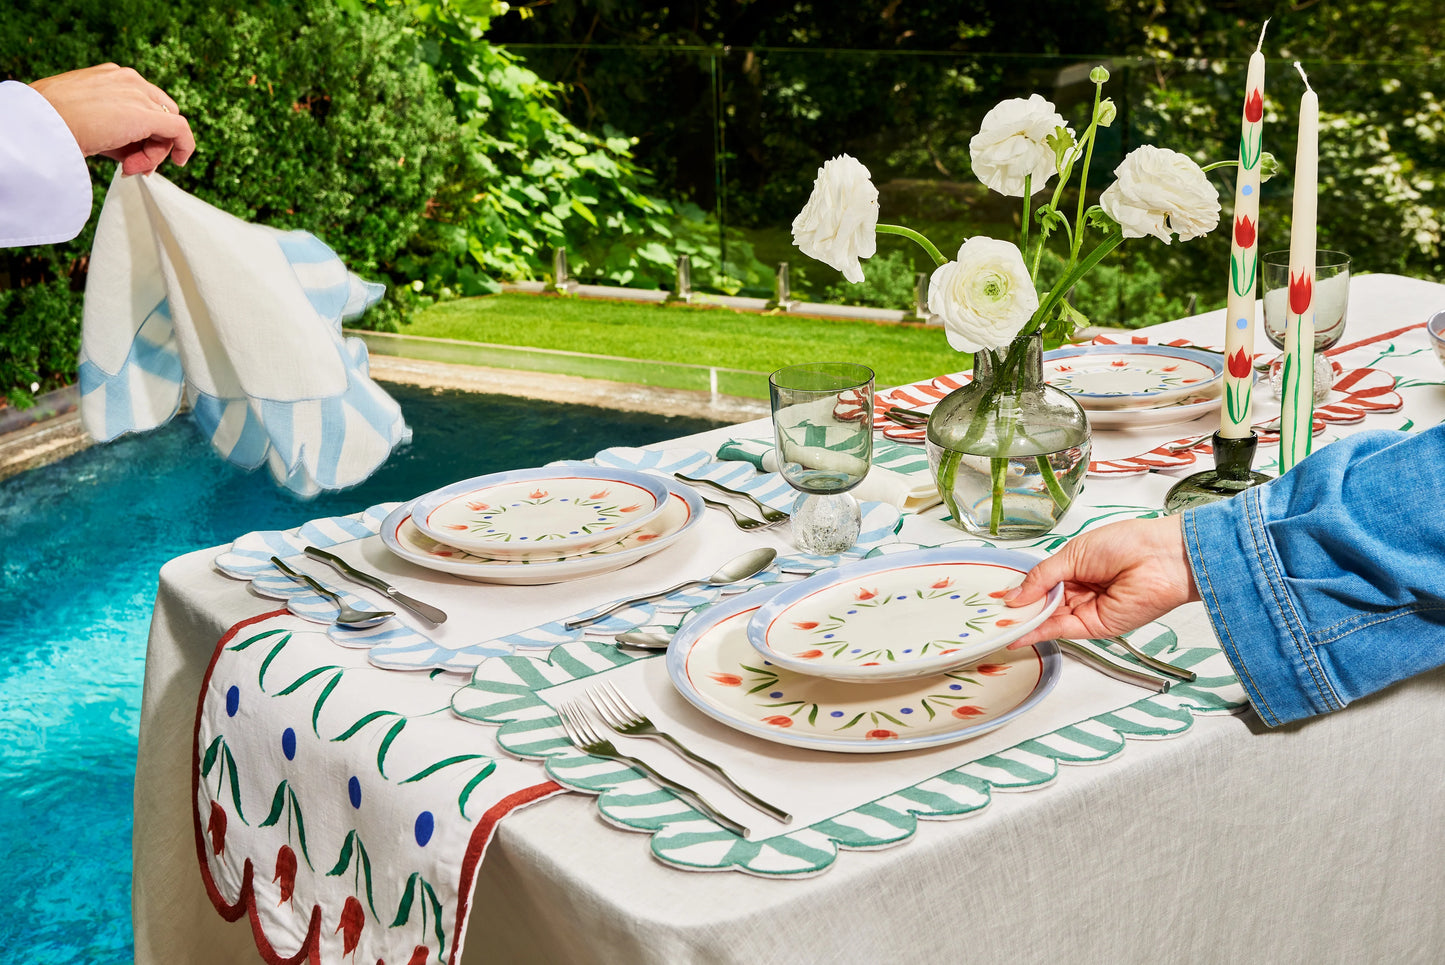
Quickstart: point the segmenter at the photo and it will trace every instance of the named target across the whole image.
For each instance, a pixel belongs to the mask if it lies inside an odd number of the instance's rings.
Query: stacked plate
[[[1191,348],[1144,344],[1070,346],[1044,353],[1043,380],[1073,396],[1085,410],[1092,425],[1099,428],[1142,428],[1191,421],[1218,410],[1222,395],[1224,363],[1223,355]]]
[[[496,473],[464,480],[422,496],[395,509],[382,524],[381,539],[394,554],[419,565],[476,581],[517,585],[556,583],[610,572],[640,560],[673,543],[702,519],[703,503],[691,489],[642,472],[598,467],[566,466]]]
[[[682,627],[667,654],[668,671],[679,693],[705,713],[731,727],[771,741],[816,749],[861,753],[908,750],[968,739],[998,727],[1037,704],[1058,679],[1060,656],[1052,642],[1010,651],[1007,645],[1044,621],[1058,604],[1063,590],[1057,586],[1041,601],[1019,608],[1007,607],[1004,597],[1041,558],[1014,550],[942,548],[889,555],[846,565],[772,591],[761,601],[757,591],[710,608]]]

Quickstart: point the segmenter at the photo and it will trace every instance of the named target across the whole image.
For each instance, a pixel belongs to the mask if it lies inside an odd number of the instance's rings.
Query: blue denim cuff
[[[1270,726],[1338,709],[1344,705],[1325,677],[1284,580],[1282,569],[1266,527],[1261,505],[1262,490],[1254,489],[1226,500],[1185,512],[1182,516],[1184,540],[1195,583],[1221,645],[1261,719]]]

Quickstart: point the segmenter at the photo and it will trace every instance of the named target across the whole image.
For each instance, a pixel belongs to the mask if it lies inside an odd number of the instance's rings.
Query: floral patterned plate
[[[1043,365],[1043,380],[1072,395],[1086,410],[1107,410],[1129,408],[1152,408],[1175,404],[1192,396],[1218,395],[1222,384],[1224,362],[1223,355],[1195,349],[1162,345],[1080,345],[1061,348],[1045,353]]]
[[[381,524],[380,535],[387,548],[400,557],[421,566],[480,582],[516,585],[539,585],[578,579],[613,571],[636,562],[675,542],[701,521],[705,508],[699,496],[687,486],[667,486],[669,497],[663,512],[619,541],[582,555],[544,559],[497,559],[480,556],[433,540],[418,529],[412,521],[412,504],[403,504],[392,511]]]
[[[811,749],[851,753],[883,753],[919,749],[971,739],[1004,724],[1037,705],[1059,680],[1061,657],[1053,641],[1014,651],[1005,650],[982,661],[942,673],[890,683],[852,683],[795,673],[761,658],[748,642],[747,629],[764,589],[712,606],[684,625],[667,652],[667,670],[676,690],[699,710],[732,728],[766,740]]]
[[[413,524],[424,534],[441,543],[494,559],[536,558],[540,552],[552,558],[585,553],[618,540],[660,514],[668,502],[668,487],[659,477],[631,470],[570,466],[502,472],[464,480],[415,499],[412,512]]]
[[[1092,428],[1105,430],[1149,428],[1188,422],[1218,413],[1224,397],[1217,391],[1201,396],[1189,396],[1171,403],[1147,408],[1097,409],[1085,406],[1087,418]]]
[[[1061,601],[1062,586],[1055,586],[1040,602],[1012,609],[1002,599],[1041,558],[1018,550],[941,547],[870,558],[822,572],[797,583],[761,604],[747,626],[747,639],[760,656],[794,672],[856,682],[893,681],[941,673],[993,653],[1043,622]]]

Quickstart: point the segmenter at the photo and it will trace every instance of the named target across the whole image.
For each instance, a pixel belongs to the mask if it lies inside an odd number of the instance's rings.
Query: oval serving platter
[[[942,547],[874,557],[827,570],[791,585],[761,604],[746,628],[749,642],[761,656],[792,671],[847,681],[890,681],[940,673],[976,660],[1002,648],[1046,620],[1060,602],[1063,587],[1055,585],[1041,601],[1013,609],[1002,599],[1043,557],[1018,550],[971,547]]]
[[[714,605],[683,625],[666,654],[666,668],[677,691],[701,712],[738,731],[770,741],[809,749],[847,753],[889,753],[933,747],[971,739],[1002,726],[1037,705],[1058,682],[1061,660],[1057,646],[1051,640],[1020,650],[1006,650],[981,661],[939,674],[888,683],[854,683],[795,673],[761,658],[747,641],[747,625],[766,590],[758,590]]]

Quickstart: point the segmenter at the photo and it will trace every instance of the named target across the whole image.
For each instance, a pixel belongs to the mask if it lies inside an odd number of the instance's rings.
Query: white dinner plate
[[[890,681],[937,674],[970,663],[1007,645],[1046,620],[1061,600],[1062,586],[1054,586],[1044,598],[1024,607],[1010,608],[1003,599],[1043,557],[1011,549],[943,547],[881,556],[826,570],[791,585],[761,604],[747,625],[747,639],[760,656],[794,672],[856,682]]]
[[[699,710],[731,728],[766,740],[810,749],[850,753],[887,753],[932,747],[970,739],[994,729],[1035,707],[1059,680],[1061,657],[1052,640],[1017,650],[1004,650],[981,661],[940,674],[886,683],[854,683],[795,673],[761,658],[747,640],[747,625],[766,590],[758,590],[711,606],[683,626],[667,651],[666,667],[676,690]]]
[[[1149,408],[1103,409],[1086,409],[1086,416],[1092,428],[1105,430],[1122,429],[1142,429],[1188,422],[1218,413],[1223,401],[1223,395],[1216,393],[1203,398],[1189,397],[1174,403]]]
[[[634,470],[573,466],[499,472],[461,481],[416,498],[412,510],[413,524],[424,534],[441,543],[494,559],[552,558],[582,554],[619,540],[659,515],[668,503],[668,488],[661,478]]]
[[[1085,345],[1063,347],[1044,353],[1043,377],[1046,382],[1068,393],[1088,411],[1157,407],[1176,404],[1186,399],[1220,394],[1225,362],[1221,354],[1164,345],[1137,344],[1133,345]]]
[[[665,485],[669,495],[663,513],[619,541],[582,555],[548,559],[498,559],[479,556],[433,540],[418,529],[412,521],[412,503],[404,504],[391,512],[381,524],[380,534],[385,546],[397,556],[421,566],[479,582],[515,585],[540,585],[584,578],[617,570],[649,556],[674,543],[701,521],[705,508],[699,496],[687,486]]]

